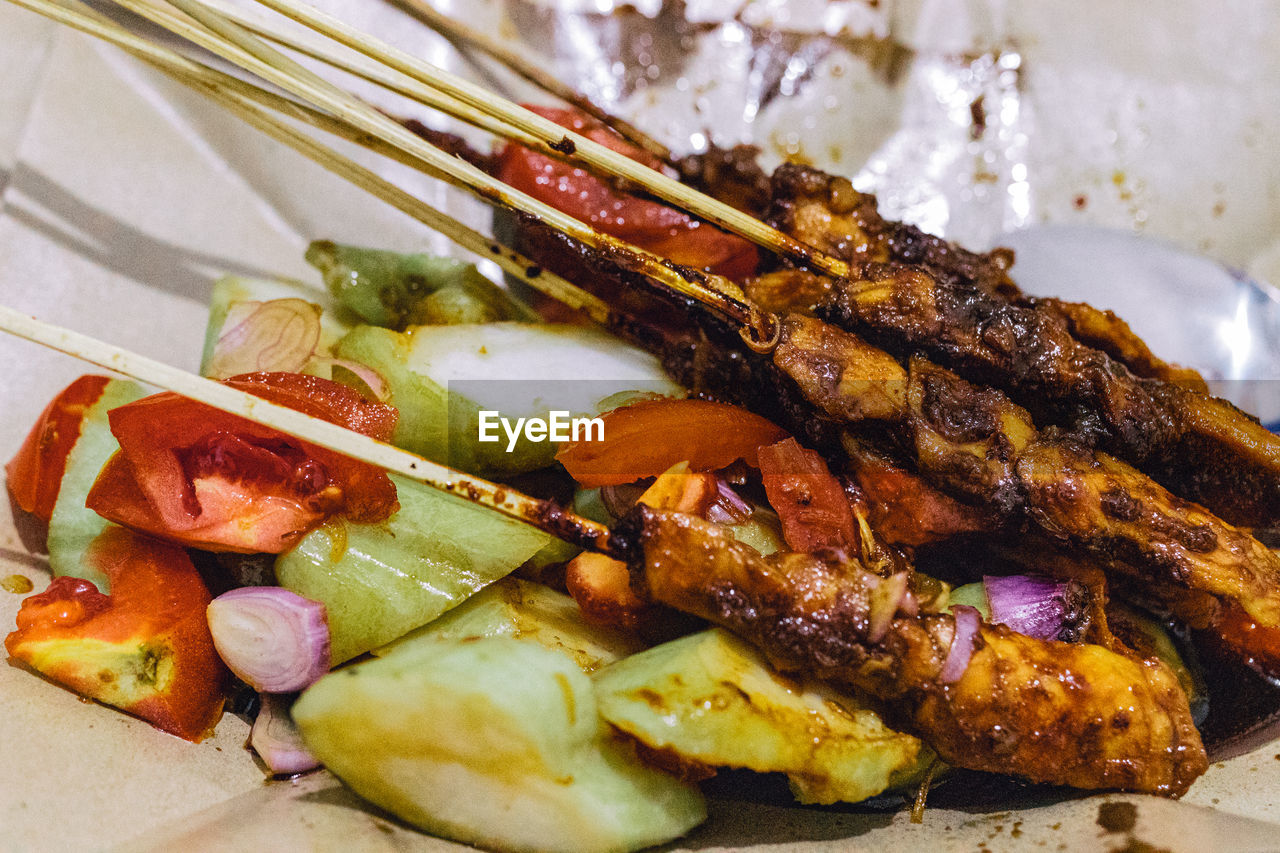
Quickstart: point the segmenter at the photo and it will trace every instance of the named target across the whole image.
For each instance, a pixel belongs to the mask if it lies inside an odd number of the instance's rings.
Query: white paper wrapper
[[[752,140],[771,162],[797,155],[857,177],[859,186],[880,192],[885,212],[981,247],[1011,228],[1042,222],[1090,223],[1137,229],[1263,274],[1279,267],[1280,167],[1273,142],[1280,134],[1280,12],[1255,2],[985,3],[967,0],[892,3],[691,1],[682,9],[641,2],[622,28],[604,0],[552,7],[524,0],[456,3],[450,9],[542,56],[555,71],[679,148]],[[324,237],[397,249],[448,250],[447,243],[106,47],[0,4],[0,296],[4,303],[178,365],[197,365],[210,283],[223,272],[314,277],[301,258],[307,240]],[[261,771],[244,748],[247,726],[227,715],[210,742],[189,745],[10,666],[0,671],[0,849],[402,849],[448,848],[360,804],[323,774],[297,785],[263,785]],[[1173,850],[1274,848],[1280,815],[1280,748],[1268,746],[1215,765],[1182,802],[1115,796],[1037,802],[1019,809],[929,810],[923,827],[908,824],[905,813],[825,811],[716,800],[711,821],[688,841],[691,847],[771,845],[771,849],[1065,849],[1120,847],[1132,838]],[[85,369],[74,361],[4,337],[0,342],[0,455],[11,455],[48,397]],[[422,56],[474,75],[480,66],[460,60],[437,38],[380,3],[329,3],[343,18]],[[24,573],[41,589],[48,577],[5,512],[0,520],[0,574]],[[412,172],[378,167],[483,228],[488,214]],[[1096,822],[1101,802],[1137,803],[1133,830],[1110,833]],[[20,597],[0,591],[0,633],[11,627]],[[529,92],[496,70],[483,77],[522,98]]]

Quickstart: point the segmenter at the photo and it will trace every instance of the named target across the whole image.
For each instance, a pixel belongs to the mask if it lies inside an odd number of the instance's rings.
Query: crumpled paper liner
[[[1046,10],[1040,4],[795,2],[688,2],[688,26],[649,2],[631,31],[650,38],[649,54],[679,66],[615,68],[601,57],[645,42],[621,37],[599,51],[600,29],[523,0],[451,4],[491,30],[558,48],[552,66],[674,144],[754,140],[773,161],[791,155],[842,170],[880,192],[887,211],[982,245],[1007,227],[1046,219],[1135,226],[1244,265],[1280,234],[1275,157],[1277,69],[1275,14],[1249,3],[1087,3]],[[12,7],[0,5],[0,190],[0,297],[4,303],[187,368],[197,365],[209,286],[224,271],[315,278],[301,258],[307,240],[322,237],[402,249],[447,250],[444,241],[108,49]],[[10,665],[0,670],[0,850],[124,849],[453,849],[452,845],[411,831],[353,799],[323,773],[293,785],[269,784],[247,749],[245,722],[226,715],[212,741],[189,745]],[[1009,811],[930,809],[919,827],[902,813],[786,808],[717,798],[711,821],[684,843],[689,848],[777,845],[776,849],[1063,849],[1122,847],[1131,837],[1170,850],[1270,848],[1280,821],[1280,748],[1267,747],[1214,766],[1182,802],[1115,796],[1069,798]],[[11,454],[51,395],[85,369],[73,360],[9,338],[0,339],[0,452]],[[380,3],[329,3],[341,16],[433,60],[476,75],[439,40]],[[48,578],[6,511],[0,511],[0,574],[21,573],[41,589]],[[384,172],[483,227],[487,212],[414,174],[380,165]],[[1136,803],[1133,831],[1108,832],[1096,822],[1102,803]],[[21,597],[0,591],[0,631],[12,624]],[[522,98],[530,95],[498,70],[486,77]],[[980,94],[984,129],[974,138],[975,102]],[[686,40],[663,48],[674,25]]]

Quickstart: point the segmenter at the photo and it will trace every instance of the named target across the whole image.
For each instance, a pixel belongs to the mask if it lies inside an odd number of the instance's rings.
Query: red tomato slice
[[[389,478],[379,469],[171,393],[161,393],[110,411],[108,420],[122,450],[107,464],[87,496],[87,505],[106,518],[183,544],[208,550],[279,553],[330,515],[341,513],[357,521],[381,521],[395,509],[396,492]],[[290,373],[256,373],[226,379],[226,384],[384,441],[390,437],[398,415],[393,407],[366,400],[347,386],[316,377]]]
[[[792,437],[759,450],[759,466],[769,503],[778,514],[783,526],[783,537],[792,550],[808,553],[845,550],[853,553],[858,544],[855,520],[844,490],[818,453],[801,447]]]
[[[78,439],[86,409],[100,397],[109,379],[103,376],[85,375],[76,380],[59,393],[42,413],[16,455],[6,466],[8,487],[16,504],[25,511],[48,523],[59,492],[69,453]]]
[[[686,461],[694,472],[720,469],[740,458],[756,467],[758,449],[785,436],[785,431],[764,418],[732,405],[696,399],[644,401],[603,414],[603,440],[574,442],[565,445],[556,457],[574,479],[586,487],[622,484],[663,473],[679,462]]]
[[[89,581],[67,576],[56,578],[45,591],[24,600],[17,616],[17,630],[7,636],[4,646],[11,656],[72,690],[146,719],[158,727],[187,740],[198,741],[211,731],[220,715],[227,672],[215,650],[205,615],[211,597],[185,550],[113,525],[100,534],[86,552],[86,561],[109,577],[112,594],[104,595]]]
[[[740,280],[753,274],[759,262],[758,250],[751,242],[713,227],[672,206],[623,193],[589,172],[510,142],[499,157],[498,177],[508,184],[604,232],[682,264]],[[650,167],[658,170],[659,162],[649,154],[629,144],[600,123],[573,110],[529,106],[536,113]]]

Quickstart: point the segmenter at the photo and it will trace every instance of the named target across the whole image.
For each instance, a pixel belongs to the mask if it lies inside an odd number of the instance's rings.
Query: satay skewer
[[[399,50],[305,4],[290,0],[258,0],[260,3],[402,73],[442,91],[525,132],[538,136],[548,145],[572,153],[586,164],[633,182],[655,196],[769,250],[836,277],[846,276],[850,271],[847,263],[817,250],[751,216],[515,104],[486,89]],[[189,14],[201,4],[187,0],[170,0]]]
[[[40,320],[0,304],[0,330],[139,381],[174,393],[424,484],[528,524],[579,547],[612,555],[618,551],[607,527],[565,511],[556,504],[531,497],[513,489],[456,470],[353,431],[75,331]]]
[[[508,139],[552,157],[568,159],[564,151],[547,144],[541,137],[527,132],[485,112],[477,109],[446,93],[396,71],[357,52],[337,50],[330,40],[317,38],[306,31],[288,33],[236,8],[206,0],[205,5],[216,13],[262,39],[371,83],[501,138]]]
[[[1272,568],[1268,562],[1266,565],[1262,565],[1254,566],[1253,568],[1263,572],[1269,574]],[[1267,604],[1267,607],[1262,609],[1265,609],[1268,620],[1272,619],[1272,610],[1268,608],[1270,608],[1270,604],[1263,602],[1263,604]],[[1249,605],[1245,604],[1246,609],[1253,613],[1254,609],[1262,608],[1262,604],[1258,604],[1256,608],[1250,609]],[[1224,528],[1224,535],[1228,535],[1228,538],[1232,538],[1233,535],[1231,531]],[[1211,522],[1216,520],[1211,519],[1207,519],[1207,522]],[[1246,542],[1245,544],[1247,545],[1250,543]],[[888,355],[883,357],[888,358]],[[1268,624],[1272,623],[1269,620]],[[1234,537],[1237,539],[1240,537]]]
[[[426,0],[388,0],[391,4],[401,9],[444,37],[452,44],[461,49],[474,49],[490,57],[523,79],[555,97],[603,123],[625,139],[674,169],[677,165],[676,159],[668,147],[626,120],[602,108],[594,102],[544,70],[483,32],[439,12]]]
[[[173,4],[200,23],[156,13],[156,7],[145,0],[121,0],[121,5],[303,99],[308,103],[412,156],[441,173],[441,177],[492,204],[533,216],[592,249],[605,253],[622,268],[647,277],[675,293],[696,300],[738,326],[750,341],[769,341],[776,331],[772,317],[748,302],[734,282],[677,266],[661,257],[604,234],[553,207],[512,188],[482,170],[438,148],[380,112],[286,56],[204,4],[190,0],[171,0]]]
[[[82,4],[69,5],[51,0],[11,0],[18,5],[116,45],[217,102],[228,111],[347,181],[423,223],[479,257],[492,260],[507,274],[602,325],[617,325],[608,306],[596,297],[499,242],[474,230],[258,107],[268,107],[416,168],[422,163],[337,120],[280,95],[201,64],[138,36]]]

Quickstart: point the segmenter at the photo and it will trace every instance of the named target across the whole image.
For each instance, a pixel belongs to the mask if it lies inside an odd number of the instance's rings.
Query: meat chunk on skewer
[[[811,318],[791,316],[782,323],[783,337],[774,353],[775,364],[794,379],[802,395],[826,417],[855,426],[861,418],[895,422],[901,442],[927,480],[964,503],[982,508],[1000,523],[1030,522],[1056,542],[1072,545],[1117,568],[1134,567],[1141,577],[1235,600],[1261,624],[1280,625],[1280,558],[1252,537],[1196,505],[1177,497],[1126,463],[1087,447],[1074,438],[1037,430],[1030,414],[996,389],[974,385],[950,371],[914,357],[905,372],[865,387],[847,379],[851,366],[881,365],[875,348],[856,336]],[[854,407],[849,395],[870,399],[867,407]]]
[[[1176,365],[1158,358],[1126,322],[1111,311],[1099,309],[1086,303],[1072,302],[1054,298],[1034,298],[1028,302],[1037,308],[1054,314],[1064,322],[1071,333],[1081,343],[1104,352],[1113,359],[1123,364],[1136,376],[1173,382],[1195,391],[1207,394],[1209,388],[1201,375],[1193,369]]]
[[[1005,389],[1016,400],[1034,411],[1039,422],[1062,424],[1084,440],[1126,460],[1182,496],[1198,501],[1228,520],[1258,527],[1280,522],[1280,439],[1228,403],[1168,382],[1137,377],[1105,353],[1078,342],[1061,319],[1052,312],[938,281],[919,269],[901,266],[867,265],[861,280],[838,282],[816,312],[840,328],[865,332],[871,342],[903,355],[920,350],[972,380]]]
[[[876,640],[871,638],[873,596],[884,581],[855,565],[833,565],[803,554],[760,555],[717,526],[690,516],[640,507],[615,532],[631,544],[634,587],[655,600],[729,628],[760,647],[779,667],[854,686],[906,709],[913,727],[945,760],[958,766],[1018,775],[1034,780],[1094,789],[1113,788],[1179,797],[1208,764],[1177,678],[1159,661],[1134,659],[1102,647],[1035,640],[1000,627],[980,626],[962,673],[945,673],[954,642],[967,643],[950,614],[896,615]]]
[[[784,166],[774,174],[770,222],[797,238],[851,261],[852,278],[825,285],[813,274],[777,272],[747,286],[748,293],[775,310],[811,312],[903,358],[919,352],[975,381],[1000,387],[1033,413],[1039,423],[1063,425],[1089,442],[1137,467],[1183,497],[1200,502],[1228,521],[1252,527],[1280,524],[1280,440],[1226,402],[1208,396],[1199,374],[1158,360],[1119,318],[1090,306],[1024,296],[1008,278],[1011,252],[971,253],[877,216],[872,196],[848,197],[847,180],[805,167]]]

